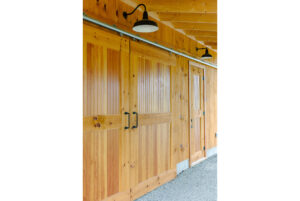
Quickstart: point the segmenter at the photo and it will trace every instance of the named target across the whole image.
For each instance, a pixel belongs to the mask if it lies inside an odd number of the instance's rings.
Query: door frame
[[[203,65],[199,63],[192,61],[189,60],[189,86],[188,90],[189,94],[189,105],[188,116],[189,124],[188,128],[189,136],[188,134],[189,140],[189,166],[191,167],[199,163],[206,158],[206,154],[207,146],[206,141],[207,143],[206,132],[206,113],[205,115],[206,109],[206,67]],[[203,88],[204,92],[203,96],[204,102],[203,100],[204,108],[204,144],[205,148],[204,153],[204,157],[195,162],[191,163],[191,120],[190,122],[191,116],[191,76],[191,66],[197,67],[198,68],[203,69],[204,73],[203,72],[204,78],[204,84]]]

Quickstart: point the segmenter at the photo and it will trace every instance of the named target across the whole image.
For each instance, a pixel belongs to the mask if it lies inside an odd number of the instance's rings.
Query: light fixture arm
[[[132,15],[140,6],[143,6],[145,10],[144,9],[143,18],[144,20],[145,18],[148,19],[148,15],[147,13],[146,6],[144,4],[140,4],[138,5],[137,6],[132,12],[129,13],[125,12],[123,12],[124,19],[125,18],[126,20],[128,15]]]

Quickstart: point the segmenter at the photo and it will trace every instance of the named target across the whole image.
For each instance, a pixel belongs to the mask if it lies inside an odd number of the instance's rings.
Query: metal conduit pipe
[[[179,52],[170,48],[168,48],[159,44],[148,40],[135,35],[117,28],[107,24],[94,19],[87,16],[88,15],[83,14],[83,20],[87,21],[92,23],[106,28],[117,32],[119,33],[144,42],[165,50],[173,53],[187,58],[194,61],[207,65],[214,68],[217,68],[217,65],[212,64],[190,56],[186,54]]]

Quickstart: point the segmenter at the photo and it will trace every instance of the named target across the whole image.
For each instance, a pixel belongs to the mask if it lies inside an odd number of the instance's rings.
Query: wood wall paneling
[[[176,164],[180,162],[189,158],[189,152],[188,119],[188,104],[189,99],[188,94],[188,59],[180,56],[176,56],[177,62],[176,67],[171,69],[171,75],[172,79],[171,80],[172,84],[171,93],[171,108],[173,116],[172,121],[173,121],[172,128],[172,136],[171,157],[172,161],[171,163],[173,168],[176,168]]]
[[[207,136],[206,134],[207,140],[207,148],[209,149],[217,146],[217,138],[215,134],[216,134],[217,130],[217,69],[212,69],[214,68],[207,67],[206,74],[206,130]]]
[[[133,200],[176,177],[176,164],[189,158],[189,148],[200,151],[204,144],[195,143],[189,146],[189,60],[185,58],[139,42],[131,41],[125,37],[121,37],[115,34],[84,24],[83,57],[83,156],[84,160],[83,167],[83,191],[84,201],[120,201]],[[217,105],[217,69],[205,67],[206,71],[206,123],[205,127],[207,148],[215,147],[217,143],[215,136],[216,131]],[[131,115],[130,127],[136,124],[136,116],[132,114],[135,110],[139,115],[139,125],[137,129],[123,129],[128,123],[125,111],[129,111]],[[195,125],[197,132],[204,133],[204,121],[198,120]],[[200,88],[199,92],[195,97],[201,96],[204,92],[204,88]],[[196,141],[204,142],[200,135],[195,135]],[[205,101],[199,101],[197,105],[202,109]],[[202,71],[200,72],[198,81],[201,82]],[[195,158],[200,156],[195,154]]]

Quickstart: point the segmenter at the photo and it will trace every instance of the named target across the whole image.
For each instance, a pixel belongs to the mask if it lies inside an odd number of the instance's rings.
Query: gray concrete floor
[[[197,165],[184,171],[184,172],[177,176],[177,178],[160,187],[136,200],[137,201],[217,201],[217,155],[216,155],[209,158]]]

